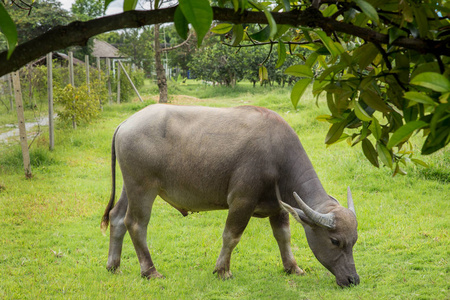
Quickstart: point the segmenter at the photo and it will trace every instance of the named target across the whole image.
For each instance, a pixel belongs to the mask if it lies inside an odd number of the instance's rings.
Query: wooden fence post
[[[17,71],[12,73],[12,77],[14,89],[16,104],[20,137],[20,142],[22,150],[23,161],[25,174],[26,178],[32,178],[30,159],[26,131],[23,105],[21,88],[20,84],[20,80],[19,71]]]
[[[117,75],[117,104],[120,104],[120,91],[121,93],[120,88],[120,72],[121,74],[119,64],[120,63],[118,60]]]
[[[86,80],[88,95],[90,94],[90,79],[89,74],[90,76],[89,71],[89,56],[87,55],[85,55],[85,59],[86,75]]]
[[[98,83],[100,86],[101,82],[101,61],[99,56],[97,56],[96,59],[97,63],[98,75]],[[103,111],[103,106],[101,97],[99,97],[99,100],[100,110]]]
[[[73,52],[69,51],[69,80],[71,85],[75,88],[74,80],[74,76],[73,59]],[[75,115],[72,116],[72,121],[73,129],[76,129],[77,126],[75,118]],[[73,103],[75,106],[75,100],[74,98]]]
[[[48,115],[49,121],[49,149],[51,152],[54,148],[54,136],[53,103],[53,91],[52,70],[52,54],[51,52],[47,54],[47,74],[48,96],[48,103],[49,117]]]
[[[7,75],[7,76],[9,91],[10,110],[13,111],[14,104],[13,103],[13,94],[12,77],[11,79],[12,75],[10,74]]]
[[[107,75],[108,89],[108,94],[109,104],[112,104],[112,100],[111,81],[110,75],[111,73],[111,67],[110,58],[106,58],[107,72],[106,77]]]

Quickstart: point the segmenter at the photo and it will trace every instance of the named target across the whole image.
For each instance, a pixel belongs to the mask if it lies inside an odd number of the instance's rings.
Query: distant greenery
[[[301,277],[286,275],[267,219],[252,219],[233,255],[231,264],[235,278],[227,281],[218,280],[212,273],[222,242],[221,236],[227,211],[198,213],[183,217],[167,203],[158,198],[154,206],[148,232],[148,243],[157,268],[167,278],[148,281],[139,277],[139,264],[129,236],[125,237],[120,274],[110,274],[105,270],[109,238],[102,236],[99,228],[100,220],[109,197],[110,185],[110,156],[111,138],[116,126],[136,111],[153,102],[140,103],[135,99],[131,103],[105,105],[100,118],[73,131],[62,127],[57,128],[55,151],[48,152],[48,136],[44,133],[34,143],[31,152],[34,178],[25,181],[20,163],[20,151],[15,145],[0,143],[0,227],[2,231],[0,242],[0,299],[58,298],[115,299],[430,299],[449,299],[450,221],[448,217],[450,186],[450,153],[442,149],[432,156],[420,157],[431,166],[427,169],[409,165],[405,167],[409,175],[393,177],[389,169],[373,169],[361,152],[342,143],[326,148],[322,142],[326,123],[317,121],[314,116],[323,114],[328,110],[322,98],[317,107],[312,99],[303,99],[295,110],[288,104],[289,89],[255,86],[250,83],[238,83],[235,89],[207,86],[187,80],[186,84],[169,85],[173,103],[219,106],[253,104],[271,108],[278,112],[297,132],[326,190],[345,205],[346,186],[352,187],[359,223],[359,239],[354,249],[356,267],[362,282],[356,288],[342,289],[334,283],[334,278],[315,258],[309,248],[302,227],[291,220],[292,242],[294,254],[300,266],[305,269],[306,275]],[[155,90],[147,80],[143,90]],[[143,94],[145,100],[156,94]],[[117,184],[121,188],[120,175]]]

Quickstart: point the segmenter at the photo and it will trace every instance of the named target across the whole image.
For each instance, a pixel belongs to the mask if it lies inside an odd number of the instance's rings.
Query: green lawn
[[[0,299],[45,299],[49,298],[86,299],[266,299],[450,299],[450,217],[450,153],[445,149],[432,156],[421,157],[431,168],[405,167],[409,175],[392,177],[391,170],[373,168],[357,146],[353,149],[342,143],[326,148],[323,142],[328,125],[314,120],[316,116],[327,112],[325,103],[315,106],[315,99],[303,99],[295,111],[289,103],[289,88],[239,86],[234,89],[202,86],[191,82],[185,85],[171,85],[172,102],[216,106],[230,106],[250,103],[274,109],[291,124],[298,134],[326,190],[345,204],[346,186],[352,187],[359,223],[359,239],[354,249],[355,262],[362,282],[355,288],[341,289],[336,285],[334,277],[316,260],[308,247],[302,227],[291,220],[293,250],[299,264],[308,273],[301,277],[286,275],[267,219],[252,219],[232,257],[231,267],[235,278],[227,281],[218,280],[212,273],[221,245],[221,236],[227,211],[198,213],[185,217],[160,199],[156,201],[148,231],[148,244],[157,268],[167,278],[150,280],[140,278],[137,258],[128,234],[125,239],[120,274],[110,274],[105,270],[109,237],[102,235],[99,226],[103,211],[109,199],[110,185],[110,143],[115,127],[132,113],[145,105],[140,103],[106,106],[100,118],[88,126],[80,126],[75,131],[61,127],[56,133],[56,146],[53,152],[47,151],[48,136],[44,133],[32,144],[33,179],[25,180],[20,163],[21,155],[18,143],[0,144]],[[154,86],[147,87],[143,90],[154,91]],[[0,114],[0,120],[12,119]],[[122,184],[118,178],[118,190]],[[152,95],[143,95],[149,100]]]

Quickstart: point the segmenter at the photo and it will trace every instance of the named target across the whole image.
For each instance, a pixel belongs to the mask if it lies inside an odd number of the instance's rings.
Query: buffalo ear
[[[280,204],[282,208],[286,211],[298,222],[304,225],[308,225],[312,227],[315,226],[314,222],[310,221],[312,220],[308,218],[303,211],[297,208],[292,207],[286,203],[279,201]]]

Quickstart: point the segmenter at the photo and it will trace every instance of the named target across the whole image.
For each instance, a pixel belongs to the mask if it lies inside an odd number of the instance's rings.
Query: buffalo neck
[[[289,183],[284,190],[285,197],[289,204],[295,207],[299,208],[293,196],[293,192],[295,191],[309,207],[319,212],[326,213],[330,210],[329,206],[335,206],[336,202],[330,198],[324,189],[320,180],[309,159],[305,156],[298,160],[291,169],[292,170]]]

